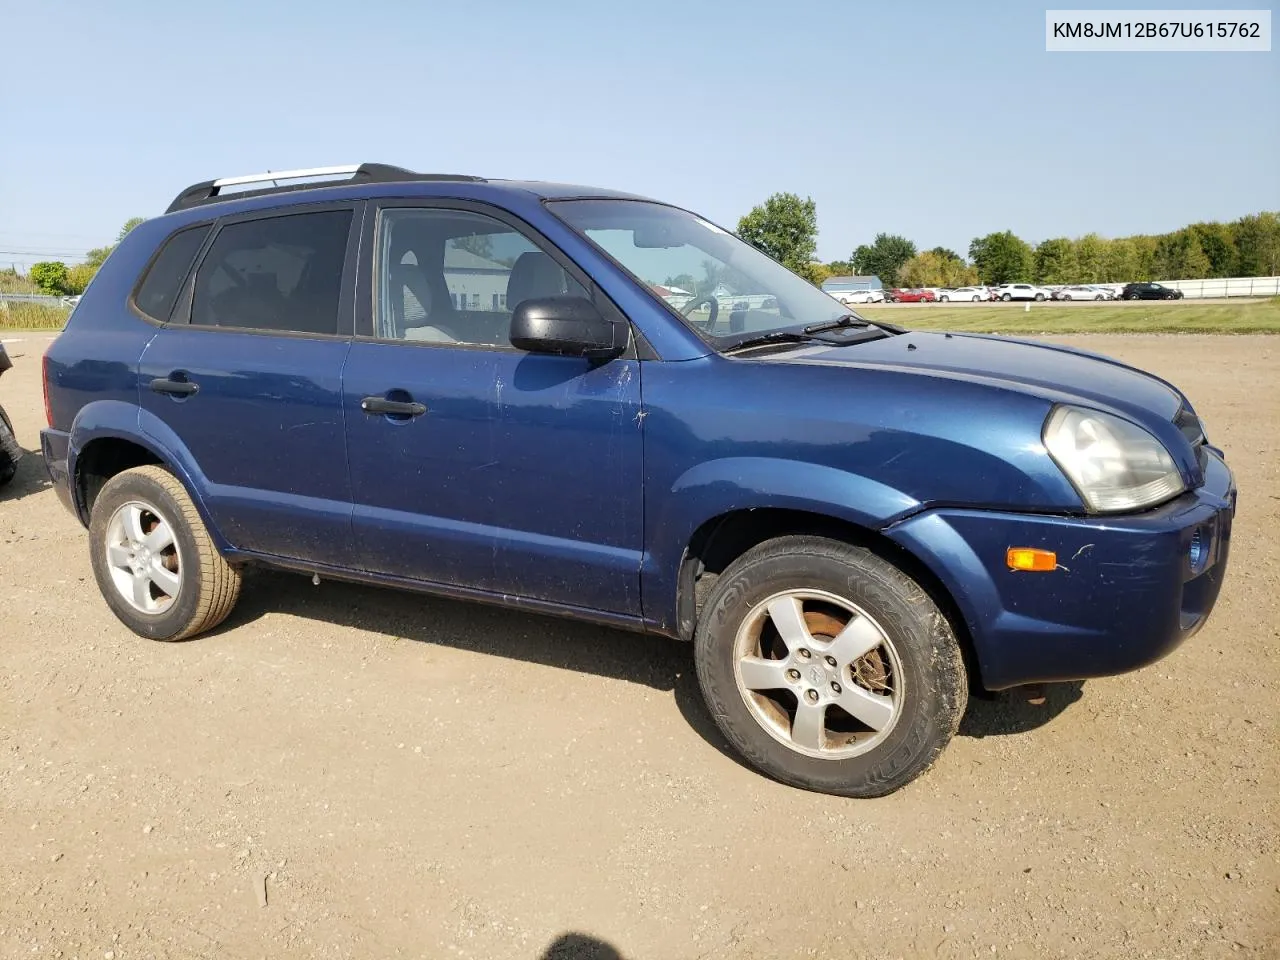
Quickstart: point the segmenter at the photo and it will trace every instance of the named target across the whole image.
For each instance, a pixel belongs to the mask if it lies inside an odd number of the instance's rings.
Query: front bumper
[[[1081,679],[1115,674],[1145,666],[1166,655],[1201,628],[1216,602],[1226,570],[1237,493],[1232,474],[1220,457],[1206,450],[1205,484],[1160,507],[1138,515],[1089,518],[1000,513],[958,509],[930,510],[897,524],[884,532],[931,567],[956,600],[972,637],[983,686],[993,690],[1029,683]],[[1019,572],[1008,569],[1005,555],[1009,547],[1035,547],[1056,552],[1058,568],[1051,572]]]

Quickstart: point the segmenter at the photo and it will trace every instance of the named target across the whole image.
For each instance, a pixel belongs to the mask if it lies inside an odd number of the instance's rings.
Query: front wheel
[[[217,627],[233,609],[239,594],[242,575],[219,554],[186,490],[174,475],[160,466],[143,466],[119,473],[105,484],[93,504],[89,529],[92,567],[101,593],[114,614],[135,633],[151,639],[168,641],[185,639]]]
[[[966,701],[967,679],[959,648],[947,619],[919,585],[899,569],[866,549],[816,537],[784,537],[753,548],[724,570],[704,603],[695,638],[695,658],[700,686],[711,714],[726,737],[752,765],[782,782],[805,789],[852,797],[872,797],[891,793],[925,772],[955,733]]]
[[[1045,296],[1041,293],[1037,293],[1034,297],[1034,301],[1040,302],[1045,300]]]
[[[943,296],[939,298],[941,302],[949,302],[949,297],[944,295],[945,296]]]

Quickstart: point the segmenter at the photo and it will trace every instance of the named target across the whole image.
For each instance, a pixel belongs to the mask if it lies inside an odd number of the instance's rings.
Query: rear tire
[[[0,487],[4,486],[10,482],[16,473],[17,465],[24,452],[16,440],[16,436],[12,424],[4,410],[0,407]]]
[[[155,640],[174,641],[190,638],[218,626],[233,609],[241,588],[241,574],[218,553],[189,495],[177,477],[160,466],[143,466],[119,473],[104,484],[93,505],[89,530],[93,571],[102,595],[115,615],[136,634]]]
[[[1012,294],[1006,293],[999,298],[1003,301],[1008,302],[1012,300]]]
[[[722,573],[704,603],[695,638],[695,660],[700,686],[709,709],[721,731],[749,763],[776,780],[804,789],[851,797],[875,797],[895,791],[926,771],[955,733],[967,699],[966,672],[952,627],[925,591],[902,571],[864,548],[816,537],[796,536],[772,540],[747,552]]]

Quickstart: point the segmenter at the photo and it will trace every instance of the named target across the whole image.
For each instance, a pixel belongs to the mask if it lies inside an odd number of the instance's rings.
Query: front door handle
[[[378,396],[370,396],[361,400],[361,408],[364,412],[403,417],[416,417],[427,413],[427,408],[424,404],[417,402],[392,400]]]
[[[193,395],[198,392],[199,388],[198,384],[192,381],[163,378],[157,378],[150,381],[150,388],[153,392],[183,397]]]

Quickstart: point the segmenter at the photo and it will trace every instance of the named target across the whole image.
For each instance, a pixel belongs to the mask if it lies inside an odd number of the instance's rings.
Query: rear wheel
[[[122,622],[140,636],[166,641],[186,639],[216,627],[230,612],[239,596],[241,573],[227,563],[217,551],[191,499],[178,479],[160,466],[142,466],[118,474],[105,484],[93,504],[90,526],[91,558],[96,581],[109,607]]]
[[[956,731],[966,699],[966,673],[951,626],[927,594],[906,574],[866,549],[815,537],[784,537],[751,549],[723,572],[705,602],[695,639],[695,657],[700,685],[710,711],[723,733],[751,764],[776,779],[801,788],[845,796],[868,797],[891,793],[926,771]]]
[[[18,460],[22,457],[23,451],[16,439],[12,424],[4,410],[0,407],[0,486],[4,486],[12,480],[16,472]]]
[[[971,298],[972,302],[979,302],[980,298],[980,297],[975,295]]]
[[[1001,296],[1001,300],[1007,302],[1012,300],[1012,294],[1006,293]]]

